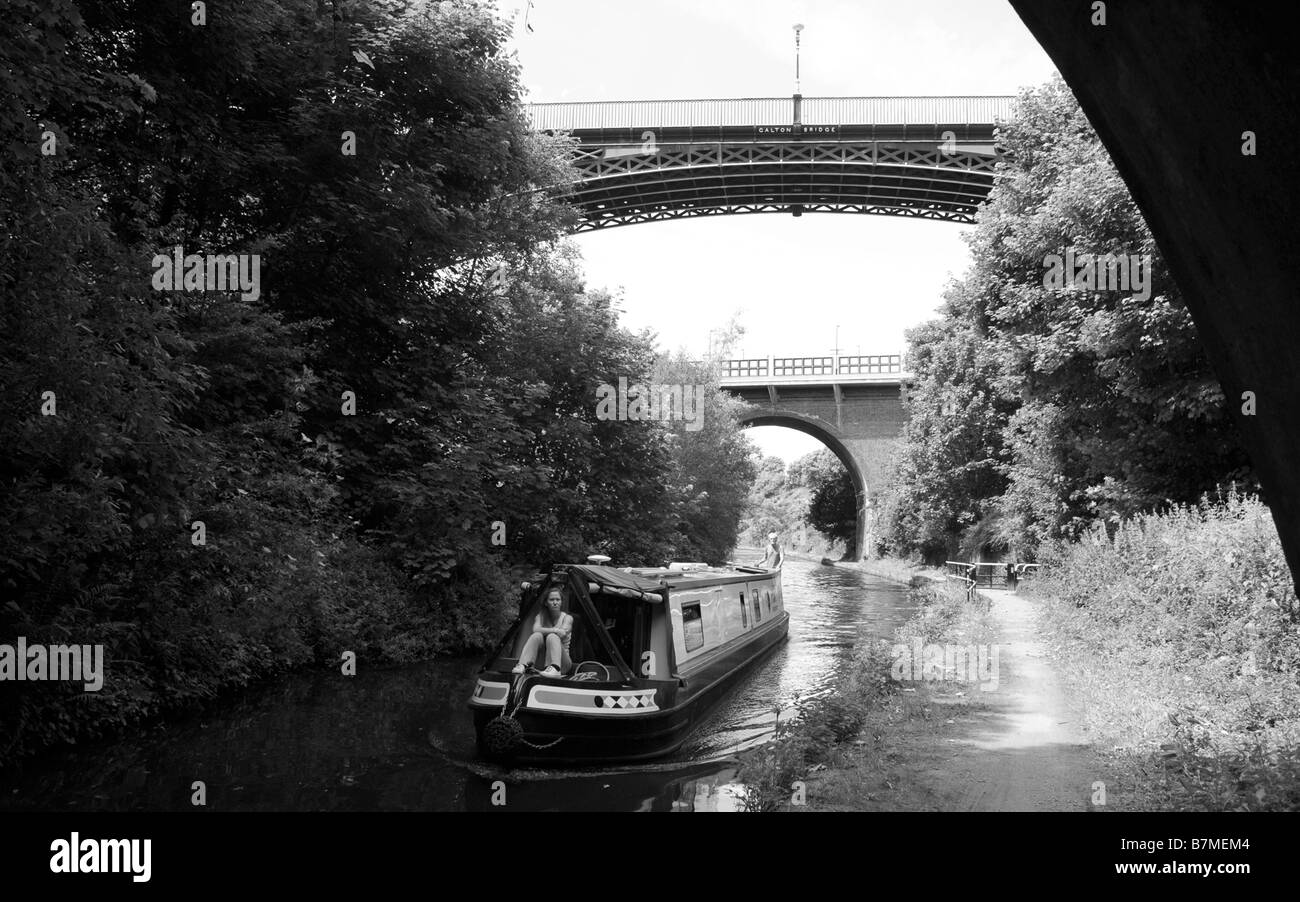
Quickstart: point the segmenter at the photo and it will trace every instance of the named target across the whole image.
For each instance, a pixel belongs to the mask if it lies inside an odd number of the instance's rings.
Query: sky
[[[504,14],[519,12],[514,42],[530,102],[790,96],[794,91],[794,23],[802,23],[801,88],[805,97],[1011,94],[1049,81],[1055,67],[1004,0],[667,0],[633,3],[604,0],[534,0],[524,30],[522,10],[527,0],[498,0]],[[658,222],[574,236],[584,256],[588,288],[607,288],[619,296],[623,324],[632,329],[650,328],[665,351],[681,347],[701,355],[709,348],[710,334],[735,317],[746,330],[737,350],[756,357],[846,353],[885,354],[905,351],[904,330],[934,317],[943,287],[969,267],[965,226],[897,217],[836,214],[759,214]],[[748,432],[763,452],[792,461],[822,446],[815,439],[789,429],[765,426]]]

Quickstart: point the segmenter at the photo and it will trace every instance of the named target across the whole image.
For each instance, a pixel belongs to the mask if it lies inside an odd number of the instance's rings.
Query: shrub
[[[855,650],[853,657],[840,673],[838,685],[833,691],[800,706],[800,712],[793,724],[778,728],[776,738],[745,760],[737,775],[738,782],[743,783],[742,808],[747,811],[773,811],[789,802],[793,783],[806,777],[810,767],[834,761],[841,745],[857,738],[870,712],[890,690],[889,670],[891,661],[887,647],[877,642],[862,642]]]
[[[1171,773],[1160,806],[1216,809],[1285,807],[1295,801],[1300,750],[1300,703],[1296,677],[1300,672],[1300,614],[1292,580],[1269,510],[1259,499],[1232,490],[1194,505],[1177,506],[1094,529],[1077,542],[1046,547],[1041,577],[1025,589],[1043,600],[1049,626],[1060,647],[1062,670],[1086,710],[1089,729],[1113,744],[1133,747],[1157,758],[1158,772]]]

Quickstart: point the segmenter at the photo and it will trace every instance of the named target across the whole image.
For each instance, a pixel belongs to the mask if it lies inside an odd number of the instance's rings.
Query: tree
[[[600,410],[601,388],[652,383],[658,358],[649,336],[621,329],[609,294],[584,291],[574,247],[566,246],[551,254],[536,254],[509,283],[493,337],[483,355],[493,370],[508,375],[503,395],[524,401],[512,417],[527,438],[501,459],[511,469],[490,486],[497,510],[509,512],[516,525],[510,551],[521,561],[581,560],[597,551],[625,563],[652,563],[672,555],[676,540],[678,500],[669,487],[677,470],[672,455],[669,429],[661,421],[602,418]]]
[[[787,481],[786,467],[782,459],[772,456],[762,457],[757,464],[755,478],[752,491],[764,500],[772,500],[785,488]]]
[[[661,434],[621,432],[595,418],[592,380],[611,371],[648,375],[655,356],[649,341],[618,328],[606,297],[585,292],[553,244],[573,220],[543,189],[566,178],[563,142],[531,134],[521,103],[517,69],[502,51],[507,26],[478,0],[349,4],[297,0],[249,5],[193,27],[188,4],[19,1],[0,5],[0,66],[10,78],[0,110],[0,370],[5,458],[0,470],[0,633],[103,644],[113,681],[89,711],[57,683],[0,699],[5,757],[103,730],[353,649],[373,661],[399,662],[490,642],[508,608],[511,572],[542,557],[610,547],[629,559],[668,552],[675,538],[676,510],[662,489],[670,464]],[[257,298],[226,290],[156,290],[153,260],[180,245],[184,254],[239,254],[260,261]],[[488,270],[503,260],[517,273],[502,285]],[[527,355],[555,336],[545,360]]]
[[[1248,463],[1187,310],[1142,217],[1099,140],[1060,79],[1020,97],[1016,119],[999,132],[1007,154],[999,182],[970,239],[975,263],[954,312],[987,331],[997,350],[1004,372],[1026,405],[1015,424],[1008,504],[1003,505],[1016,530],[1073,536],[1098,519],[1114,519],[1173,500],[1192,502],[1224,481],[1249,479]],[[1051,269],[1068,252],[1130,263],[1129,282],[1088,287],[1052,284]],[[1054,511],[1035,501],[1045,490],[1055,503]]]
[[[749,490],[756,474],[751,445],[739,422],[744,403],[721,390],[715,360],[698,361],[681,351],[660,357],[655,369],[654,383],[678,389],[696,399],[698,419],[688,409],[688,419],[669,421],[669,446],[674,465],[668,488],[678,498],[677,533],[674,557],[721,564],[736,545],[740,521],[748,503]],[[724,359],[729,344],[724,341],[716,359]]]
[[[841,461],[829,450],[823,449],[804,456],[791,465],[790,480],[806,486],[811,492],[808,507],[803,518],[805,522],[835,542],[843,543],[847,552],[851,554],[856,545],[858,498],[849,473]]]
[[[882,550],[899,555],[918,553],[932,561],[953,556],[964,532],[990,514],[991,504],[1006,488],[1003,430],[1017,403],[1002,380],[993,347],[960,318],[952,317],[908,330],[915,383],[907,390],[908,421],[890,468],[891,476],[882,494],[880,520]],[[950,297],[958,297],[961,289],[954,285]]]
[[[968,538],[970,554],[989,541],[1028,556],[1044,538],[1074,536],[1098,519],[1111,520],[1173,500],[1191,502],[1224,481],[1253,482],[1222,397],[1182,300],[1134,203],[1074,98],[1059,79],[1020,97],[1014,119],[998,130],[1004,153],[997,181],[968,238],[974,262],[969,272],[945,291],[941,320],[908,333],[918,382],[909,400],[912,416],[896,461],[883,517],[885,546],[897,553],[953,554]],[[1061,279],[1068,260],[1097,266],[1075,266]],[[1100,276],[1075,280],[1076,270]]]

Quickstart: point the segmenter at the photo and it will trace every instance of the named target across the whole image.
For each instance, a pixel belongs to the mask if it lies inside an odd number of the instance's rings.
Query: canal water
[[[914,610],[906,589],[849,569],[788,560],[783,569],[784,599],[791,618],[790,639],[748,671],[676,755],[649,765],[575,771],[499,770],[475,760],[471,721],[465,703],[483,659],[451,659],[390,671],[298,674],[193,717],[149,728],[126,739],[54,755],[0,781],[0,810],[191,810],[194,781],[204,782],[208,810],[247,811],[490,810],[504,799],[506,810],[727,810],[736,807],[735,754],[771,739],[777,722],[793,718],[798,701],[830,688],[859,640],[890,639]]]

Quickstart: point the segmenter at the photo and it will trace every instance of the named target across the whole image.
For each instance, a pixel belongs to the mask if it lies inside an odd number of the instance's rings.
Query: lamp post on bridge
[[[804,28],[804,24],[796,24],[793,26],[796,42],[796,89],[793,98],[793,121],[792,130],[796,140],[801,140],[802,131],[801,112],[801,103],[802,99],[800,63],[801,51],[801,33]],[[792,205],[790,209],[793,216],[797,218],[802,216],[804,211],[803,205],[797,203]]]
[[[802,98],[801,87],[801,33],[804,27],[801,23],[793,26],[796,42],[796,89],[793,97],[794,105],[794,116],[793,125],[797,134],[801,130],[801,102]]]
[[[793,27],[796,39],[796,87],[795,98],[801,97],[800,48],[801,50],[801,33],[804,28],[803,24],[795,24]]]

